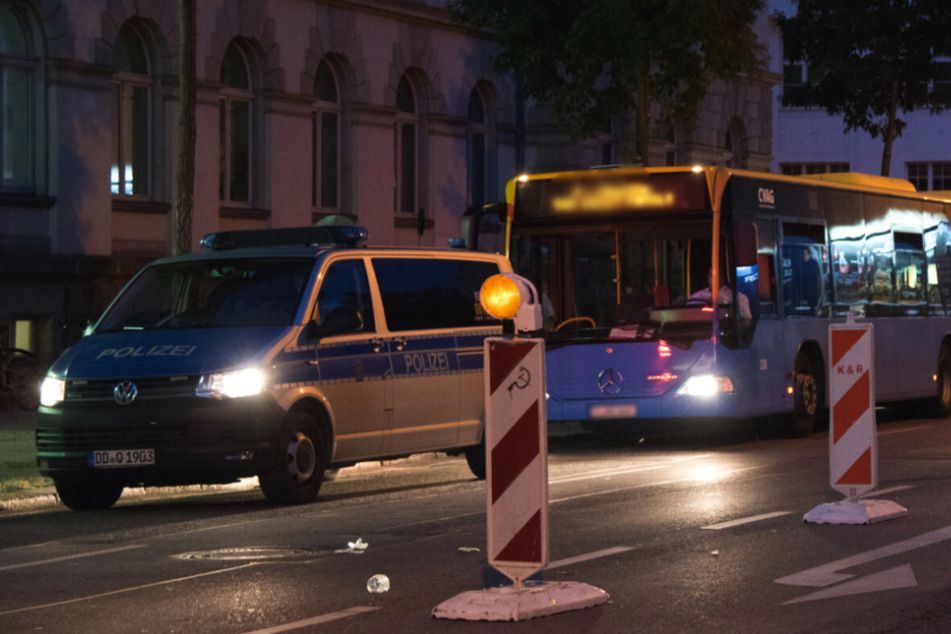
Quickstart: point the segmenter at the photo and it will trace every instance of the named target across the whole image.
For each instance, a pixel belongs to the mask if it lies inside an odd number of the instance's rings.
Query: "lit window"
[[[150,93],[152,84],[146,48],[140,35],[132,23],[128,21],[119,31],[115,51],[116,73],[112,79],[116,89],[115,120],[113,126],[111,178],[111,192],[115,195],[149,195],[150,119]]]

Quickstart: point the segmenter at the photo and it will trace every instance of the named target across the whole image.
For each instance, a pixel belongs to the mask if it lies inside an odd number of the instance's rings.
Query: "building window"
[[[907,164],[907,179],[915,186],[918,191],[951,191],[951,162],[919,162]]]
[[[340,114],[338,84],[332,68],[326,60],[322,60],[317,69],[315,77],[314,95],[317,101],[311,114],[312,165],[311,206],[324,208],[328,213],[339,207],[340,143]]]
[[[394,207],[397,212],[406,213],[415,213],[417,205],[417,181],[418,134],[419,120],[417,115],[416,98],[413,88],[407,78],[403,75],[398,86],[396,102],[398,112],[395,127],[394,145],[395,149],[395,186]]]
[[[111,179],[111,193],[116,195],[148,196],[150,192],[149,174],[151,113],[150,106],[152,82],[146,46],[132,23],[128,22],[119,31],[115,51],[115,61],[116,73],[112,79],[115,86],[115,120],[113,124]]]
[[[33,153],[32,148],[33,126],[30,116],[33,98],[31,86],[36,64],[31,53],[26,33],[17,16],[7,7],[0,5],[0,117],[2,121],[0,128],[0,171],[3,189],[24,190],[33,187]]]
[[[468,107],[469,133],[468,171],[470,206],[482,206],[487,201],[487,163],[488,157],[487,148],[489,132],[486,118],[485,103],[478,89],[474,88],[470,95]]]
[[[220,146],[219,187],[219,196],[221,201],[247,203],[251,202],[252,109],[253,95],[247,60],[238,46],[232,41],[225,53],[221,73],[221,81],[225,86],[219,97],[220,108],[219,131]]]
[[[782,175],[802,175],[849,172],[850,168],[850,164],[846,162],[828,163],[808,162],[810,163],[781,163],[780,166]]]

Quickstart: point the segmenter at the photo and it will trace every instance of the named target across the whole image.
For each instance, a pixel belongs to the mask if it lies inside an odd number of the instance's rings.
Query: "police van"
[[[62,503],[75,510],[106,509],[116,502],[125,487],[223,483],[256,475],[268,501],[287,504],[307,502],[318,494],[326,469],[344,467],[357,462],[431,451],[464,454],[474,475],[485,478],[483,434],[483,339],[501,332],[501,323],[482,311],[479,289],[488,276],[512,270],[504,256],[461,250],[365,247],[366,231],[360,227],[307,227],[303,228],[220,232],[203,237],[201,253],[161,259],[147,266],[134,277],[85,335],[53,364],[42,385],[36,443],[39,472],[52,478]]]

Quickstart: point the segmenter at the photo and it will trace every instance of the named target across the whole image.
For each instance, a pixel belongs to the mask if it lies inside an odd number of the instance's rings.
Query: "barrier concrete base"
[[[843,500],[838,502],[819,505],[804,515],[804,521],[821,524],[870,524],[907,515],[907,509],[893,502],[885,500],[862,499],[855,501]]]
[[[607,602],[611,597],[604,591],[583,583],[573,582],[529,582],[521,587],[510,586],[465,592],[442,603],[433,610],[434,618],[476,621],[519,621],[596,606]]]

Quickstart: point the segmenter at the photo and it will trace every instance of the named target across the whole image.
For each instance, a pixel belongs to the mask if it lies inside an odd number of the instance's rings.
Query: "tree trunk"
[[[197,38],[196,13],[196,0],[179,0],[180,56],[180,79],[179,147],[177,171],[177,192],[174,223],[174,254],[188,253],[191,249],[191,235],[194,185],[196,134],[196,42]]]
[[[882,176],[889,176],[893,142],[895,137],[899,83],[898,79],[892,79],[891,93],[886,130],[884,134],[884,146],[882,158],[881,173]]]

